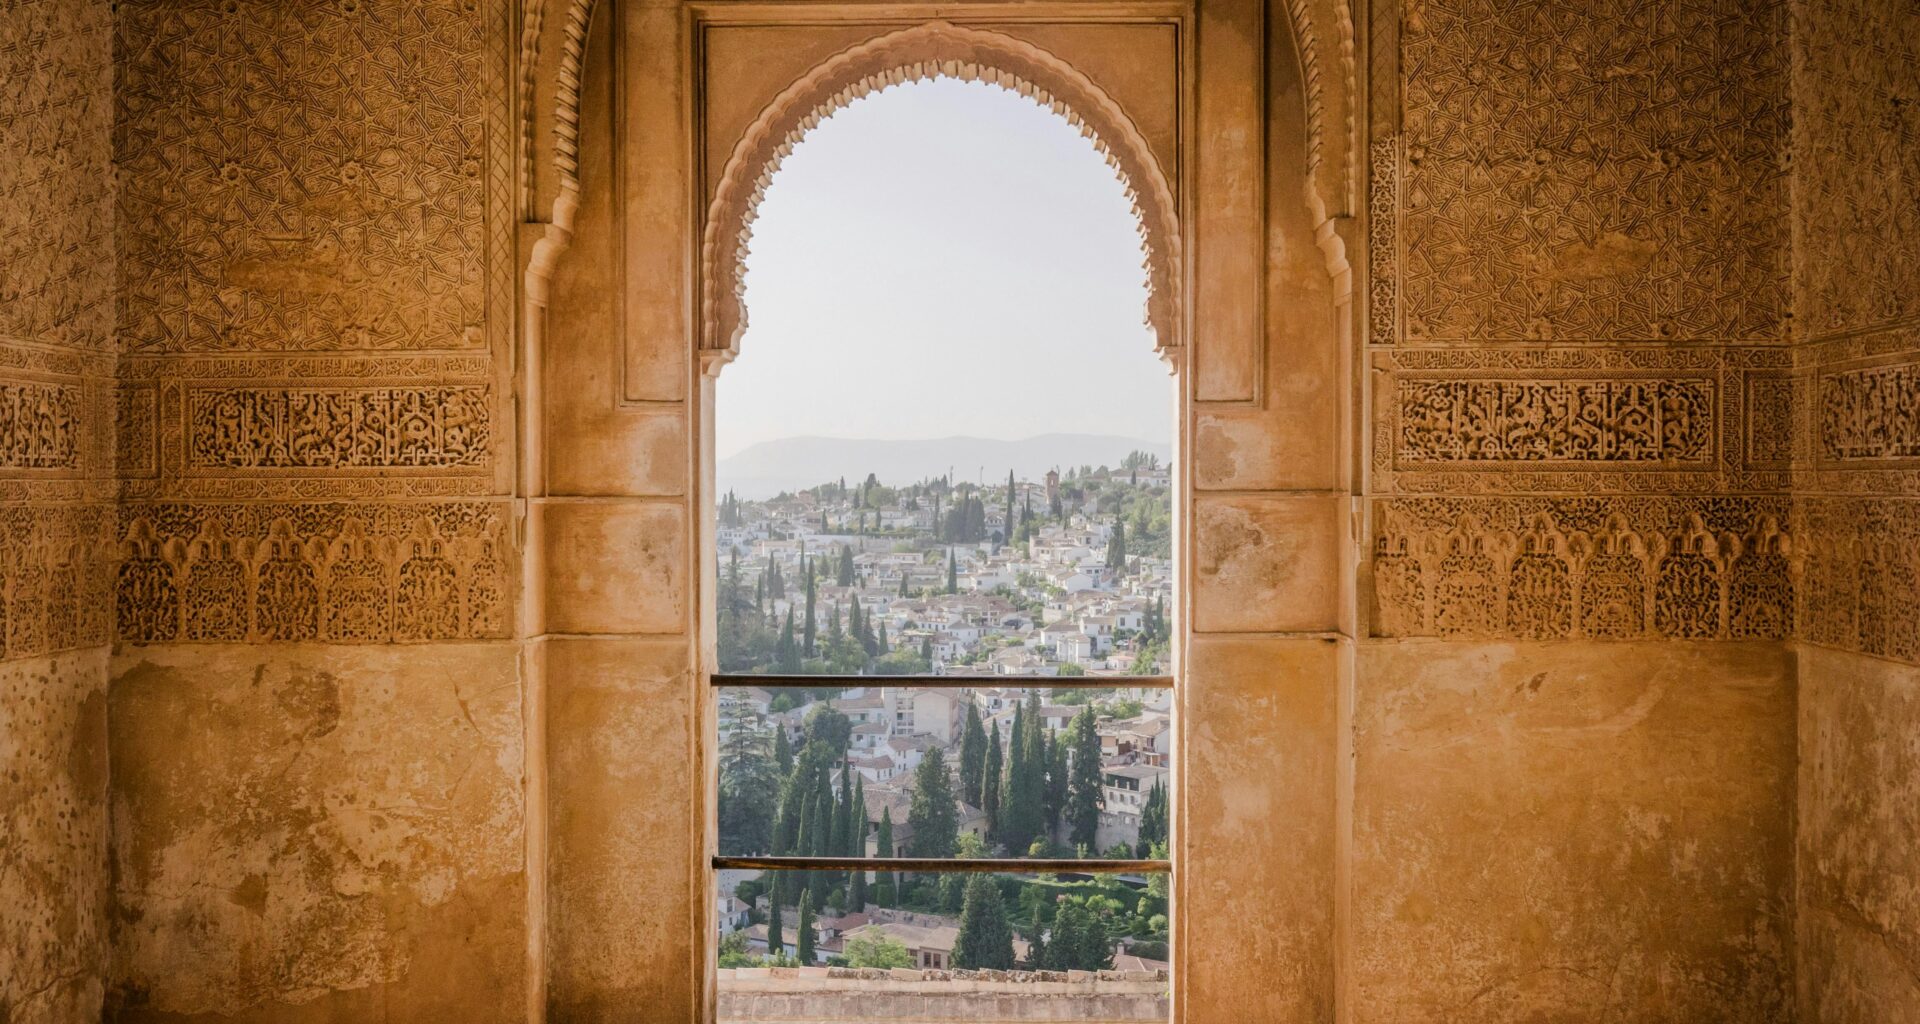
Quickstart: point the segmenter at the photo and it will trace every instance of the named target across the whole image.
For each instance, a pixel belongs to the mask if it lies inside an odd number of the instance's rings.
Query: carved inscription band
[[[1715,384],[1708,378],[1547,380],[1426,379],[1403,377],[1396,382],[1400,428],[1396,455],[1399,463],[1497,462],[1703,463],[1712,460]]]
[[[76,385],[19,382],[0,384],[0,469],[72,469],[78,467],[80,448],[77,437],[80,426],[81,392]]]
[[[230,469],[443,468],[485,465],[490,441],[490,413],[486,386],[477,384],[427,387],[337,388],[195,388],[189,392],[190,467]]]
[[[1920,458],[1920,366],[1889,366],[1846,371],[1826,375],[1821,382],[1821,440],[1826,457],[1833,460],[1862,460]]]

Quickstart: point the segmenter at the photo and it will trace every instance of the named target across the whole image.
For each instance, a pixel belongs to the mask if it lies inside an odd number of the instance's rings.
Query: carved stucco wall
[[[1805,539],[1800,656],[1797,976],[1802,1020],[1827,1024],[1920,1021],[1920,702],[1920,391],[1920,8],[1895,0],[1795,0],[1792,6],[1793,189],[1796,421],[1805,440],[1795,453],[1796,535]]]
[[[102,613],[110,555],[114,409],[113,232],[110,165],[111,69],[110,10],[105,0],[36,0],[0,4],[0,265],[0,1020],[61,1023],[99,1020],[106,958],[107,916],[106,708],[108,617]]]
[[[116,5],[113,139],[118,175],[121,502],[108,526],[121,545],[108,596],[119,634],[107,718],[116,771],[111,793],[114,937],[108,1011],[119,1020],[518,1020],[524,1015],[526,909],[522,717],[507,360],[513,315],[510,11],[504,0],[236,0],[191,4],[137,0]]]
[[[1355,694],[1350,1007],[1355,1020],[1521,1021],[1569,1012],[1614,1020],[1791,1021],[1795,676],[1788,651],[1797,582],[1789,484],[1793,456],[1788,233],[1789,60],[1786,6],[1770,0],[1704,5],[1638,0],[1569,4],[1481,0],[1380,0],[1372,6],[1366,465],[1370,543]]]

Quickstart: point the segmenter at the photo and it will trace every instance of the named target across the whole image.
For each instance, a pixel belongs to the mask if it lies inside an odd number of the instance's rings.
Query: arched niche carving
[[[1181,237],[1173,188],[1135,124],[1113,99],[1077,69],[1037,46],[1000,33],[934,21],[880,35],[846,49],[814,66],[765,106],[733,148],[717,184],[702,228],[699,349],[703,372],[712,375],[733,358],[747,326],[744,274],[757,206],[784,159],[812,127],[859,98],[903,83],[940,78],[985,82],[1019,93],[1067,120],[1094,144],[1120,179],[1139,225],[1148,291],[1145,319],[1155,337],[1156,350],[1171,362],[1180,345]]]

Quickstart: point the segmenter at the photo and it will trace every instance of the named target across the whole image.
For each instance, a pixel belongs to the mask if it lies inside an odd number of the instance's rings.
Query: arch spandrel
[[[1124,110],[1086,76],[1038,46],[1003,34],[936,21],[884,34],[846,49],[811,69],[772,98],[735,144],[708,205],[701,250],[700,347],[703,369],[713,374],[736,354],[745,328],[744,265],[758,204],[780,163],[810,128],[859,97],[907,82],[942,77],[994,84],[1022,94],[1063,117],[1091,140],[1119,176],[1140,223],[1149,292],[1146,317],[1162,355],[1170,357],[1179,347],[1180,230],[1171,179]]]

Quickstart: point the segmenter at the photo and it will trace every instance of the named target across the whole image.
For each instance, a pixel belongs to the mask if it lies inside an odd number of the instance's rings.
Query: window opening
[[[716,389],[715,625],[718,779],[715,873],[721,1022],[834,1019],[994,1022],[1000,1000],[1017,995],[1020,1020],[1165,1021],[1170,1006],[1168,814],[1173,782],[1173,392],[1142,314],[1146,290],[1139,229],[1123,184],[1085,136],[1057,114],[997,85],[941,79],[902,84],[853,101],[806,134],[773,177],[754,224],[746,278],[750,328]]]

